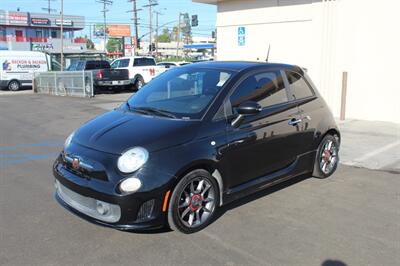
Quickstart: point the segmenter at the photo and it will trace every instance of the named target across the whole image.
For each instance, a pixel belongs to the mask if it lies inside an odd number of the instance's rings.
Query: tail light
[[[99,69],[97,73],[97,79],[102,79],[103,78],[103,74],[101,69]]]

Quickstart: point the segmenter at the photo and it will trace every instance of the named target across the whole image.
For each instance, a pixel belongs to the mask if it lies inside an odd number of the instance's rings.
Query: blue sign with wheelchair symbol
[[[245,27],[238,27],[238,45],[241,46],[245,46],[246,40],[246,31]]]

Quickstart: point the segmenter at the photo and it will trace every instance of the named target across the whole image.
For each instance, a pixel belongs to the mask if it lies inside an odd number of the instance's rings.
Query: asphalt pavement
[[[394,170],[373,170],[360,167],[341,165],[335,175],[325,180],[301,177],[231,204],[223,208],[215,222],[199,233],[188,235],[170,231],[142,234],[117,231],[91,224],[76,217],[59,206],[53,198],[54,189],[51,165],[62,147],[64,139],[79,125],[97,115],[119,105],[120,101],[127,98],[130,94],[114,95],[102,95],[92,100],[39,95],[21,94],[0,96],[0,265],[217,265],[361,265],[400,265],[400,173]]]

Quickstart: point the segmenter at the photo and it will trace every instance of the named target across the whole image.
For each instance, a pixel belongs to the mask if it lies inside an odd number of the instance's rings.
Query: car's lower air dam
[[[69,189],[56,180],[57,195],[68,205],[73,208],[89,216],[102,221],[107,222],[114,223],[119,221],[121,217],[121,208],[117,205],[108,203],[101,201],[88,197],[83,196]]]

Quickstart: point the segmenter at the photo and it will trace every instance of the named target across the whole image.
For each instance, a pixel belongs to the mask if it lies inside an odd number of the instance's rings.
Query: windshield
[[[232,72],[223,70],[213,69],[174,68],[158,77],[145,86],[128,100],[129,107],[133,111],[147,109],[154,109],[172,114],[174,117],[184,119],[197,119],[201,118],[207,108],[218,93],[232,76]]]

